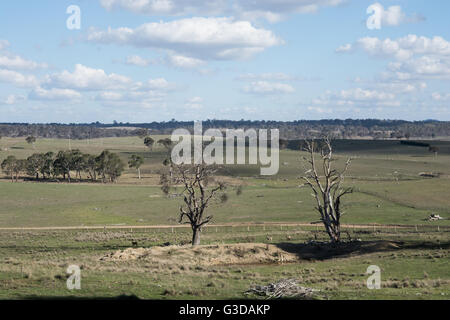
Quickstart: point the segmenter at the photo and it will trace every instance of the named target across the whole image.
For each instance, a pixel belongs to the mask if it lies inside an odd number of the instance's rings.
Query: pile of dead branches
[[[287,298],[306,299],[308,300],[313,298],[313,295],[319,291],[314,289],[303,287],[298,285],[298,281],[294,279],[286,279],[264,286],[254,286],[244,293],[248,295],[252,294],[260,296],[264,296],[268,299],[280,299]]]

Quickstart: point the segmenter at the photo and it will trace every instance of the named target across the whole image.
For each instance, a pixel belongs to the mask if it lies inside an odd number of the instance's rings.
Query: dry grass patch
[[[101,258],[102,261],[118,261],[143,260],[161,264],[198,265],[204,266],[227,265],[269,264],[295,262],[299,261],[298,254],[287,252],[274,245],[266,244],[230,244],[228,245],[213,245],[201,246],[193,248],[190,246],[174,246],[146,248],[130,248],[111,253]]]

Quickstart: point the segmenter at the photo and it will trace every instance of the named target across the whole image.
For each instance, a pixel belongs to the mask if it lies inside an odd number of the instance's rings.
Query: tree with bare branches
[[[181,186],[183,190],[181,193],[183,197],[183,203],[180,207],[179,223],[183,223],[190,224],[193,232],[192,245],[196,246],[200,244],[200,234],[204,226],[211,222],[214,216],[206,215],[208,207],[214,202],[218,202],[222,203],[227,200],[227,196],[225,192],[226,187],[224,183],[220,181],[215,181],[214,176],[218,169],[216,166],[209,166],[204,164],[188,165],[177,165],[172,163],[171,166],[173,175],[170,180],[164,173],[161,177],[162,191],[168,195],[171,185]]]
[[[312,196],[315,198],[317,206],[316,209],[320,214],[323,223],[327,233],[333,243],[337,243],[341,241],[340,221],[343,214],[341,206],[341,200],[344,196],[353,192],[353,189],[349,187],[343,188],[344,177],[348,170],[351,163],[351,158],[347,159],[343,170],[339,171],[333,168],[334,157],[331,141],[327,136],[320,143],[314,140],[304,142],[303,150],[308,154],[302,158],[309,167],[305,167],[305,172],[302,178],[306,186],[310,187],[313,192]],[[316,158],[320,159],[318,164]]]

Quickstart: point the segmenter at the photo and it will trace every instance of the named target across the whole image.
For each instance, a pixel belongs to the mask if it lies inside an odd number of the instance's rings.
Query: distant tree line
[[[55,180],[61,178],[69,183],[75,180],[82,181],[82,173],[84,173],[88,180],[95,182],[99,180],[104,183],[111,182],[116,182],[124,171],[125,165],[118,155],[107,150],[104,151],[98,156],[83,153],[79,150],[69,150],[56,152],[36,153],[25,159],[18,159],[14,156],[8,156],[1,164],[1,168],[12,180],[17,182],[20,176],[25,175],[37,179],[48,180],[52,179]]]
[[[101,138],[136,136],[138,129],[134,128],[126,129],[128,128],[105,128],[88,125],[81,125],[73,124],[69,125],[61,124],[0,124],[0,136],[7,137],[29,137],[29,136],[41,138],[51,138],[66,139],[83,140]]]
[[[396,139],[425,138],[450,137],[450,122],[444,122],[432,120],[411,122],[399,120],[382,120],[372,119],[358,120],[349,119],[345,120],[302,120],[286,122],[280,121],[257,121],[241,120],[237,121],[227,120],[207,120],[202,122],[205,130],[212,128],[223,129],[246,129],[250,128],[259,129],[279,129],[281,137],[285,139],[309,139],[327,135],[332,136],[336,139],[348,139],[364,137],[370,137],[374,139]],[[112,124],[104,124],[97,122],[87,124],[24,124],[18,123],[0,124],[0,136],[9,137],[24,137],[31,136],[43,138],[90,139],[105,137],[139,136],[143,138],[150,133],[154,135],[164,135],[171,134],[174,129],[183,128],[193,131],[194,122],[190,121],[180,121],[173,120],[166,122],[138,123],[120,123],[116,121]]]

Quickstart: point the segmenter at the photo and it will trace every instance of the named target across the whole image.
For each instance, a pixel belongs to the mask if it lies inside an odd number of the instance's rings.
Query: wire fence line
[[[127,226],[123,225],[95,226],[77,226],[55,227],[20,227],[0,228],[0,231],[81,231],[112,231],[117,230],[134,232],[135,231],[140,232],[153,231],[174,233],[178,230],[191,229],[190,225],[183,224],[177,225],[145,225]],[[297,229],[303,229],[306,231],[322,231],[323,228],[321,223],[286,223],[251,223],[229,224],[211,224],[203,227],[203,232],[213,232],[236,231],[246,232],[265,231],[275,231],[273,230],[285,231]],[[450,226],[416,224],[418,225],[392,225],[370,224],[344,224],[340,227],[342,231],[356,231],[360,230],[364,231],[381,232],[450,232]]]

